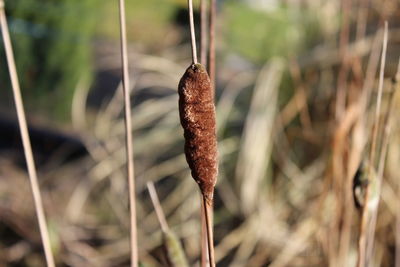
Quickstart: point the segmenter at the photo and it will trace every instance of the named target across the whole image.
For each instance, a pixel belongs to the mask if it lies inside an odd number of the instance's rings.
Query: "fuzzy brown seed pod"
[[[214,99],[211,86],[210,79],[205,68],[200,64],[191,64],[187,69],[180,81],[178,86],[180,119],[184,131],[186,159],[191,170],[192,176],[198,184],[203,195],[208,201],[212,201],[213,197],[214,187],[216,183],[218,172],[216,129],[216,125]]]

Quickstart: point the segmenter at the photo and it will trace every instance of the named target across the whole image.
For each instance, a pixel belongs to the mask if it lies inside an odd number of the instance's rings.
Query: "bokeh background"
[[[389,40],[385,78],[386,93],[395,74],[400,53],[399,0],[226,0],[218,2],[217,26],[217,74],[216,97],[220,165],[215,204],[215,241],[217,266],[355,266],[360,212],[355,209],[351,195],[351,167],[348,163],[352,151],[357,151],[360,159],[369,146],[370,127],[357,137],[354,130],[357,121],[369,117],[373,105],[353,118],[353,109],[366,85],[366,78],[371,78],[373,91],[371,99],[376,97],[377,72],[383,21],[389,22]],[[120,60],[118,9],[117,1],[93,0],[5,0],[6,9],[40,182],[52,243],[58,266],[129,266],[129,225]],[[179,124],[177,87],[178,81],[191,60],[186,0],[126,0],[132,99],[132,109],[139,236],[141,266],[166,266],[160,228],[146,188],[146,181],[154,182],[170,227],[179,237],[191,266],[198,265],[200,232],[199,191],[192,178],[183,154],[183,135]],[[44,266],[44,259],[16,118],[3,46],[0,45],[0,266]],[[400,159],[398,123],[395,118],[382,189],[372,266],[394,266],[400,229],[396,217],[399,209],[398,163]],[[338,103],[338,92],[345,92],[345,100]],[[194,17],[199,24],[199,13]]]

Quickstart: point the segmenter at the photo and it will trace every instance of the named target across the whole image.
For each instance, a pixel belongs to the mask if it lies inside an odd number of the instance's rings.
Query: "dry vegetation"
[[[400,94],[396,74],[400,54],[399,1],[370,0],[346,1],[308,0],[298,4],[286,1],[294,14],[300,14],[302,9],[317,13],[321,29],[321,38],[317,45],[300,54],[284,58],[272,58],[259,68],[235,68],[217,59],[216,107],[219,160],[219,175],[215,195],[214,219],[215,257],[218,266],[356,266],[362,211],[355,209],[352,193],[353,178],[362,159],[369,159],[375,121],[375,111],[379,85],[379,68],[382,49],[384,20],[389,24],[386,63],[382,78],[382,106],[378,114],[381,122],[377,132],[375,169],[382,174],[382,182],[371,266],[400,266],[400,186],[397,168],[400,161]],[[128,188],[125,170],[125,139],[121,84],[112,97],[96,110],[86,107],[90,84],[79,83],[75,90],[72,112],[72,125],[87,149],[88,154],[61,165],[56,157],[38,169],[52,247],[59,266],[127,266],[129,262],[129,237]],[[128,56],[131,63],[133,105],[132,112],[136,181],[138,237],[140,261],[143,266],[165,266],[168,262],[163,246],[163,234],[146,186],[149,181],[154,183],[169,227],[180,239],[190,266],[198,265],[200,256],[200,194],[192,179],[182,150],[184,141],[179,122],[177,84],[189,61],[190,47],[186,44],[157,56],[137,53],[133,45]],[[10,153],[1,152],[0,165],[0,266],[43,266],[42,248],[28,182],[23,167],[15,163]],[[97,61],[97,72],[120,70],[119,51],[116,45],[112,52],[101,53]],[[387,158],[379,166],[381,152],[387,144]],[[389,105],[393,105],[393,112],[388,116]],[[384,133],[390,124],[391,134]],[[341,16],[341,23],[333,23]]]

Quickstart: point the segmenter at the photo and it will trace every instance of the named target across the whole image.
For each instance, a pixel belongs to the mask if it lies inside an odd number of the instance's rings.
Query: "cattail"
[[[180,81],[178,86],[180,119],[184,131],[186,159],[191,170],[192,176],[198,184],[203,195],[208,203],[211,204],[213,197],[214,187],[216,183],[218,171],[217,154],[216,127],[214,99],[211,86],[210,79],[205,68],[200,64],[192,64],[187,69]]]
[[[218,173],[216,133],[215,112],[213,86],[205,67],[197,62],[197,58],[192,0],[188,0],[188,6],[191,38],[192,58],[192,64],[188,67],[180,81],[178,86],[180,119],[184,130],[186,159],[192,172],[192,176],[199,185],[202,195],[202,223],[205,222],[206,230],[206,239],[202,229],[202,267],[204,264],[204,253],[206,253],[203,244],[203,239],[207,241],[209,261],[211,267],[215,266],[213,238],[213,195]]]

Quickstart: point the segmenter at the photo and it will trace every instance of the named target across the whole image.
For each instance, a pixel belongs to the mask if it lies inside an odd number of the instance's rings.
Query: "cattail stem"
[[[197,64],[198,63],[197,54],[196,41],[194,23],[193,8],[193,4],[192,0],[188,0],[189,17],[190,29],[191,40],[192,58],[192,62],[193,64]]]
[[[215,267],[215,263],[213,237],[213,207],[212,202],[203,195],[203,203],[205,218],[207,230],[207,234],[208,250],[210,266]]]
[[[49,267],[53,267],[55,266],[53,253],[52,254],[48,228],[47,228],[43,205],[33,156],[25,115],[18,77],[16,69],[12,46],[9,34],[8,26],[5,13],[3,0],[0,0],[0,21],[3,39],[9,71],[13,92],[14,98],[22,141],[29,175],[32,193],[33,193],[34,203],[39,225],[41,237],[43,244],[47,265]]]
[[[138,259],[137,236],[136,213],[135,187],[134,174],[133,148],[131,115],[130,98],[130,85],[127,50],[126,28],[125,11],[125,0],[120,0],[119,3],[120,25],[121,51],[121,55],[123,74],[123,87],[124,93],[125,115],[126,147],[127,171],[129,188],[130,218],[130,239],[131,261],[131,267],[138,267]]]
[[[208,70],[210,78],[212,89],[214,93],[215,90],[215,39],[215,30],[216,10],[216,0],[211,0],[210,6],[209,27],[209,61]]]
[[[207,0],[200,0],[200,14],[201,34],[201,40],[200,57],[200,61],[202,65],[207,66]]]
[[[201,261],[200,263],[201,267],[205,267],[207,266],[208,258],[208,249],[207,230],[207,225],[205,211],[204,203],[205,202],[201,201]]]

